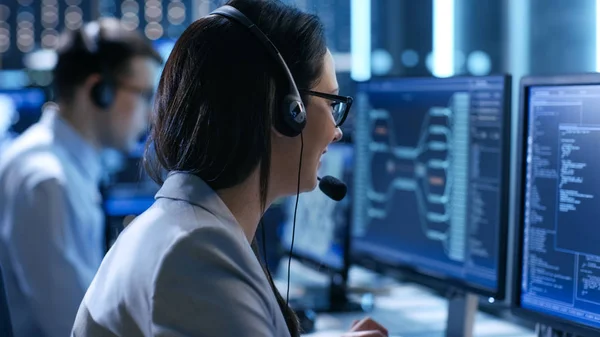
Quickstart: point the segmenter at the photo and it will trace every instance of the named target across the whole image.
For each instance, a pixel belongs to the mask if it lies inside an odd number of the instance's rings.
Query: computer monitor
[[[33,124],[37,122],[40,118],[42,113],[42,109],[47,100],[47,96],[44,89],[32,87],[29,88],[0,89],[0,130],[5,131],[6,128],[9,133],[20,134]]]
[[[354,139],[356,144],[352,244],[352,257],[360,264],[399,271],[406,276],[414,276],[466,294],[481,294],[499,299],[504,297],[507,224],[510,140],[510,76],[490,76],[485,77],[427,78],[381,78],[358,84],[356,129]]]
[[[111,179],[106,183],[103,189],[103,208],[106,220],[106,245],[109,249],[130,220],[147,210],[154,202],[154,197],[160,188],[148,175],[143,167],[142,158],[135,156],[128,156],[123,158],[123,162],[122,166],[118,171],[111,175]]]
[[[176,39],[168,38],[156,39],[158,40],[153,41],[153,46],[155,50],[159,53],[162,58],[164,63],[160,70],[157,74],[157,77],[155,81],[156,85],[158,85],[163,70],[166,63],[176,43]]]
[[[153,181],[150,178],[142,167],[142,159],[133,157],[128,157],[124,159],[125,163],[122,169],[114,174],[106,192],[105,199],[105,210],[108,215],[115,216],[139,215],[152,205],[154,201],[154,196],[160,187]]]
[[[322,158],[318,176],[330,175],[339,179],[347,184],[349,191],[343,200],[336,202],[325,195],[318,187],[314,190],[300,195],[296,215],[296,226],[292,256],[309,266],[330,275],[329,299],[325,304],[327,311],[348,311],[352,305],[348,303],[345,292],[349,263],[348,247],[350,232],[352,178],[354,149],[352,144],[344,143],[335,143],[328,146],[328,151]],[[284,220],[280,227],[280,241],[286,252],[290,254],[296,196],[287,198],[283,204],[284,214]]]
[[[527,77],[522,79],[520,109],[522,133],[520,152],[519,208],[515,241],[516,247],[513,305],[515,313],[570,333],[583,336],[600,334],[600,230],[595,222],[600,216],[600,205],[597,200],[600,193],[600,158],[598,150],[600,146],[600,74],[587,74],[574,76],[540,77]]]
[[[167,38],[164,38],[156,40],[153,43],[153,47],[156,49],[163,59],[166,63],[166,61],[170,55],[171,52],[174,47],[176,40],[177,39]]]

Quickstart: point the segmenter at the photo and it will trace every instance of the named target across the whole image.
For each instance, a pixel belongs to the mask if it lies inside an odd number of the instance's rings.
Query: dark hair
[[[67,30],[61,35],[59,46],[57,50],[58,60],[54,70],[54,91],[57,99],[68,102],[72,100],[75,90],[91,75],[104,73],[112,78],[128,73],[131,59],[138,56],[151,58],[159,63],[163,63],[161,56],[152,46],[150,42],[140,32],[127,30],[116,18],[103,18],[85,25],[81,28],[73,31]],[[99,28],[99,33],[85,33],[85,29],[97,24]]]
[[[161,184],[163,172],[183,171],[199,176],[215,191],[241,184],[260,164],[260,196],[264,212],[269,184],[272,121],[289,89],[284,72],[255,36],[240,24],[218,16],[209,16],[193,22],[183,33],[176,43],[162,73],[155,101],[155,115],[145,157],[145,166],[154,180]],[[237,8],[259,27],[272,41],[282,54],[299,88],[310,88],[316,85],[321,74],[326,50],[323,25],[318,18],[276,1],[246,0],[232,0],[227,3]],[[285,302],[267,274],[292,336],[299,336],[298,319]]]

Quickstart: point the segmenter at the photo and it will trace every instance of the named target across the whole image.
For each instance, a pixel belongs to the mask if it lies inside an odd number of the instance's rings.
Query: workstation
[[[283,0],[277,2],[316,15],[322,20],[327,45],[334,62],[338,87],[334,93],[296,88],[297,96],[332,100],[331,110],[340,134],[319,156],[315,188],[301,192],[301,174],[307,166],[298,169],[298,190],[291,194],[274,199],[262,215],[250,243],[268,280],[285,305],[293,309],[303,337],[363,336],[349,330],[367,316],[385,328],[389,336],[418,337],[533,337],[600,336],[600,279],[596,196],[600,190],[596,142],[600,140],[600,84],[596,1],[582,1],[568,6],[560,1],[462,0]],[[200,19],[214,14],[245,24],[222,7],[228,1],[212,0],[40,1],[10,0],[0,5],[0,175],[3,169],[3,154],[49,110],[59,110],[60,103],[53,82],[59,31],[79,29],[86,22],[110,16],[144,37],[162,60],[151,81],[157,92],[139,92],[151,114],[170,105],[159,99],[162,75],[175,67],[180,37]],[[106,147],[99,156],[102,168],[97,184],[102,237],[103,260],[108,259],[123,234],[143,227],[138,220],[152,211],[165,192],[147,167],[154,157],[153,148],[153,124],[137,135],[127,152]],[[12,256],[8,210],[0,207],[0,266],[3,270],[6,298],[0,297],[0,330],[19,336],[33,335],[14,314],[25,307],[11,296],[21,267]],[[110,288],[111,272],[104,266],[104,276],[95,276],[95,288]],[[312,146],[306,135],[301,133],[302,145]],[[9,195],[0,194],[0,202],[9,205]],[[197,142],[178,142],[179,149]],[[26,289],[25,283],[16,282],[16,287]],[[55,336],[50,328],[43,336]],[[553,37],[552,47],[543,43]],[[551,14],[564,20],[550,20]],[[274,122],[276,132],[283,130]]]

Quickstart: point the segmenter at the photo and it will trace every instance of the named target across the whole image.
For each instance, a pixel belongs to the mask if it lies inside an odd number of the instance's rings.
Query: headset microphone
[[[322,178],[318,177],[319,183],[319,187],[322,192],[330,198],[336,201],[340,201],[346,196],[347,190],[347,186],[343,182],[338,179],[331,176],[325,176]]]

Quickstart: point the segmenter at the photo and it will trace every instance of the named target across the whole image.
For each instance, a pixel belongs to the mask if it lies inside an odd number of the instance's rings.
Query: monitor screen
[[[158,52],[163,60],[163,64],[161,68],[157,73],[157,77],[155,81],[156,85],[158,86],[162,72],[167,61],[176,43],[176,39],[164,38],[153,41],[153,45],[154,49]]]
[[[108,245],[110,247],[123,229],[129,218],[137,216],[146,211],[155,202],[154,198],[160,187],[153,181],[149,177],[142,168],[142,159],[134,156],[129,156],[124,158],[119,170],[111,176],[111,181],[106,184],[102,190],[103,200],[103,210],[105,215]]]
[[[533,85],[528,87],[525,104],[524,170],[523,199],[520,233],[520,271],[518,300],[524,309],[600,329],[600,232],[595,220],[600,218],[600,208],[597,200],[600,195],[600,157],[597,150],[600,145],[600,84],[592,85]]]
[[[335,177],[345,182],[348,186],[348,193],[342,201],[337,202],[324,195],[318,187],[313,191],[301,194],[298,203],[293,251],[294,255],[307,259],[336,271],[342,270],[345,266],[345,250],[350,228],[351,187],[353,160],[353,148],[352,144],[336,143],[329,145],[327,153],[322,158],[318,175],[322,177],[328,175]],[[289,251],[292,236],[293,220],[296,196],[286,198],[284,205],[285,219],[280,229],[282,246]]]
[[[163,59],[164,62],[166,62],[171,52],[174,47],[176,40],[177,39],[163,38],[164,39],[159,39],[154,41],[152,46],[156,49]]]
[[[154,197],[159,188],[145,191],[141,191],[138,189],[119,188],[111,190],[110,195],[104,202],[104,207],[107,217],[115,217],[136,216],[146,211],[154,202]]]
[[[47,100],[46,94],[42,88],[21,88],[19,89],[0,89],[0,132],[10,132],[16,134],[20,134],[30,126],[38,121],[41,115],[43,106]]]
[[[104,194],[104,199],[105,211],[108,216],[117,216],[138,215],[142,213],[153,204],[155,194],[159,191],[159,186],[150,178],[143,167],[141,158],[130,156],[124,159],[121,168],[111,176],[111,181],[108,185]]]
[[[436,279],[453,280],[460,286],[467,286],[486,294],[502,297],[504,264],[499,262],[504,258],[505,223],[509,141],[509,78],[500,77],[442,78],[398,78],[373,80],[359,85],[357,99],[355,188],[352,249],[353,256],[402,270],[411,271]]]

